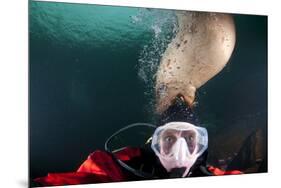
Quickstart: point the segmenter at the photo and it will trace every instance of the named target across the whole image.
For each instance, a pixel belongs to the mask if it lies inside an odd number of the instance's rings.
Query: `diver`
[[[183,97],[179,95],[174,100],[171,106],[163,113],[160,116],[156,126],[144,123],[136,123],[128,126],[115,133],[106,141],[105,150],[113,156],[113,157],[125,171],[129,172],[129,177],[133,180],[139,180],[171,178],[177,178],[207,176],[231,174],[242,174],[239,170],[225,171],[207,164],[208,148],[208,133],[206,128],[200,126],[199,120],[193,111]],[[140,126],[147,127],[153,128],[152,135],[145,144],[139,147],[126,147],[113,151],[109,149],[109,142],[116,136],[129,129],[133,129]],[[124,162],[119,158],[119,154],[125,151],[131,154],[131,159]]]
[[[69,185],[95,183],[130,181],[158,179],[176,178],[195,177],[234,174],[242,174],[239,170],[226,171],[207,165],[208,145],[208,134],[205,128],[198,126],[198,120],[190,108],[182,97],[177,97],[174,102],[160,118],[159,123],[160,126],[155,126],[150,124],[138,123],[128,126],[118,131],[110,137],[105,144],[105,151],[96,151],[89,155],[87,159],[81,165],[77,171],[66,173],[50,173],[45,177],[36,178],[34,181],[39,185],[48,186]],[[154,133],[142,147],[125,147],[113,150],[109,149],[109,143],[113,137],[127,130],[138,126],[142,126],[153,129]]]

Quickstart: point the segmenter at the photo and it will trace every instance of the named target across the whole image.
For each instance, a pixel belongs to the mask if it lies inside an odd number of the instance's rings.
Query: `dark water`
[[[174,34],[177,23],[173,11],[121,7],[35,2],[30,1],[29,15],[30,99],[30,178],[43,176],[50,172],[64,172],[76,170],[89,153],[97,149],[103,149],[105,140],[114,132],[124,126],[136,122],[154,122],[153,105],[153,77],[162,53]],[[234,15],[237,32],[237,43],[230,62],[223,71],[201,88],[198,93],[196,110],[204,126],[208,128],[210,136],[210,163],[219,164],[218,159],[231,156],[240,149],[241,144],[251,132],[259,128],[267,130],[267,16],[257,16]]]

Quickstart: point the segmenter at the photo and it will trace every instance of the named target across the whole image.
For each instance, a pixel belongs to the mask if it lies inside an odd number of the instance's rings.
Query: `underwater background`
[[[107,138],[122,127],[137,122],[156,123],[156,116],[154,112],[154,93],[153,89],[155,74],[163,52],[175,34],[177,27],[177,19],[173,10],[109,6],[79,4],[40,2],[29,1],[29,8],[29,150],[30,179],[45,175],[49,172],[70,172],[76,170],[90,153],[98,149],[104,149],[104,144]],[[236,26],[236,45],[230,61],[222,71],[199,89],[196,98],[197,103],[195,111],[200,120],[202,126],[207,127],[209,134],[209,163],[222,168],[247,169],[254,166],[253,161],[260,163],[259,158],[265,159],[262,166],[255,172],[267,172],[267,16],[245,15],[233,14]],[[233,160],[236,156],[240,156],[238,160]],[[240,153],[241,147],[245,149]]]

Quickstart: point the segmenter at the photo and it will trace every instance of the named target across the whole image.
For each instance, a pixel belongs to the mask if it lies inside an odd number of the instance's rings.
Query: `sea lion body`
[[[180,96],[184,97],[185,101],[191,106],[194,101],[196,90],[221,71],[228,61],[231,55],[235,45],[235,29],[234,22],[231,16],[226,14],[218,13],[192,12],[182,11],[177,14],[178,20],[178,31],[175,37],[168,46],[162,57],[156,76],[156,102],[157,112],[161,113],[171,105],[176,96]]]

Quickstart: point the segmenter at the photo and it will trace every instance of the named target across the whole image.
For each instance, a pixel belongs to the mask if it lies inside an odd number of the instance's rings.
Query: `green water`
[[[30,178],[46,175],[49,172],[64,172],[76,170],[89,153],[97,149],[103,149],[105,140],[114,132],[124,126],[136,122],[147,122],[154,123],[155,119],[153,112],[153,78],[163,52],[176,31],[177,24],[174,11],[137,8],[58,3],[36,2],[31,1],[29,9],[29,42],[30,114]],[[210,135],[210,143],[209,147],[210,161],[215,163],[217,159],[226,157],[237,151],[236,142],[243,140],[254,130],[261,128],[266,130],[267,126],[267,16],[257,16],[234,15],[237,33],[237,43],[231,60],[224,70],[200,89],[197,98],[198,105],[195,109],[201,121],[203,126],[207,127]],[[229,143],[224,146],[222,142]]]

